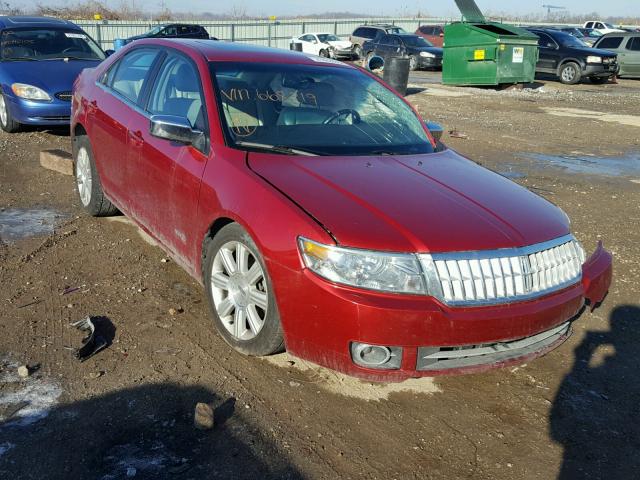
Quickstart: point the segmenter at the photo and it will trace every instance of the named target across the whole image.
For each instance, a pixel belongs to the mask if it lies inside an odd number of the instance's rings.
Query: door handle
[[[131,141],[136,145],[141,145],[143,142],[143,136],[141,131],[139,130],[136,131],[128,130],[128,136]]]

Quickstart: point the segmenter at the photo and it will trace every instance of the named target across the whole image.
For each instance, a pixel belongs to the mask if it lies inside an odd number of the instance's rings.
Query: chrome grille
[[[502,303],[536,297],[563,288],[580,280],[584,255],[582,248],[574,238],[569,235],[553,241],[522,248],[442,254],[419,255],[425,272],[433,272],[438,281],[430,283],[430,291],[447,304],[453,305]]]
[[[63,101],[68,101],[70,102],[72,98],[72,92],[70,91],[61,91],[63,92],[59,92],[54,95],[57,98]]]

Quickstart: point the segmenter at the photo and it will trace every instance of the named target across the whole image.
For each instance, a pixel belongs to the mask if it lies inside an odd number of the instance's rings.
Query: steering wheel
[[[359,113],[355,110],[351,109],[341,109],[330,116],[330,117],[323,121],[324,126],[325,125],[333,123],[336,120],[342,117],[348,118],[348,116],[351,116],[353,124],[357,124],[361,122],[361,117]]]

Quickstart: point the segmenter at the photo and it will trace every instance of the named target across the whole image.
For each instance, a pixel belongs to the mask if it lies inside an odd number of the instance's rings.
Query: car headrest
[[[172,81],[173,79],[173,84],[176,89],[182,92],[199,92],[199,85],[196,77],[192,68],[185,64],[182,64],[174,75]]]

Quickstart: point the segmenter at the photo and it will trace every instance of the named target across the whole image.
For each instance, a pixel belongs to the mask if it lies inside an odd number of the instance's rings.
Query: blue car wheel
[[[20,124],[14,120],[12,116],[6,100],[3,94],[0,94],[0,126],[5,132],[9,133],[13,133],[17,132],[20,128]]]

